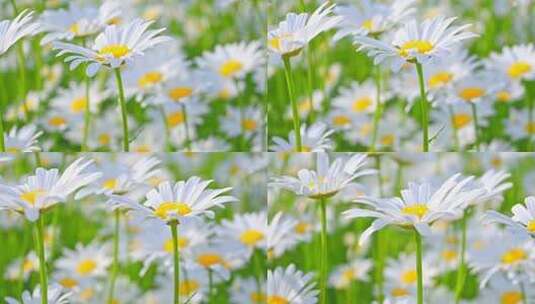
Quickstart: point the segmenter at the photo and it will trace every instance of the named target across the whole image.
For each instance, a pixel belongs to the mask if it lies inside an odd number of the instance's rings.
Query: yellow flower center
[[[256,303],[262,304],[266,303],[266,295],[262,293],[254,292],[253,292],[250,294],[250,298],[251,302]]]
[[[273,296],[268,296],[267,299],[266,303],[269,304],[288,304],[290,303],[288,300],[283,297],[276,295],[271,295]]]
[[[439,72],[435,74],[429,78],[428,83],[431,88],[435,88],[440,87],[449,83],[453,78],[453,74],[449,72],[443,71],[444,72]]]
[[[391,295],[394,297],[400,297],[409,295],[409,293],[406,289],[397,287],[399,288],[393,288],[391,291]]]
[[[503,304],[518,304],[522,303],[522,295],[520,292],[516,291],[507,291],[503,293],[502,292],[500,299],[501,300],[500,303]]]
[[[373,21],[372,19],[368,19],[364,21],[363,21],[361,25],[364,28],[369,31],[372,31],[373,27],[374,23],[373,25]]]
[[[159,205],[154,211],[155,215],[165,221],[168,217],[168,213],[175,213],[181,216],[184,216],[189,214],[192,210],[187,204],[178,202],[164,202]]]
[[[507,91],[501,91],[496,94],[496,96],[498,101],[502,102],[506,102],[510,100],[511,98],[511,94]]]
[[[87,99],[84,97],[79,97],[81,98],[77,98],[71,102],[71,112],[75,113],[79,113],[85,110],[85,106],[87,105]]]
[[[532,220],[528,222],[527,226],[527,230],[532,233],[535,233],[535,220]]]
[[[243,232],[240,236],[240,241],[245,244],[249,246],[254,246],[259,242],[265,238],[264,234],[260,231],[254,229],[250,229]]]
[[[160,83],[163,79],[163,75],[161,72],[155,71],[150,71],[152,72],[148,72],[143,75],[138,79],[138,83],[139,87],[143,88],[145,87],[154,85]]]
[[[256,130],[257,126],[257,122],[255,120],[251,119],[244,119],[242,122],[242,126],[244,130],[248,131],[252,131]]]
[[[343,279],[350,281],[354,279],[355,277],[355,271],[354,273],[353,269],[346,269],[342,274]]]
[[[524,128],[526,133],[531,134],[535,134],[535,122],[528,122],[525,126]]]
[[[55,117],[51,117],[48,121],[48,124],[54,127],[60,127],[65,125],[66,124],[66,120],[62,117],[58,116],[53,116]]]
[[[427,214],[428,210],[428,208],[426,204],[415,204],[407,206],[403,208],[402,208],[401,212],[408,215],[412,215],[416,216],[421,219],[421,218]]]
[[[46,193],[44,190],[33,190],[35,191],[31,191],[23,193],[20,195],[20,199],[29,204],[33,206],[34,206],[38,198]]]
[[[111,136],[108,134],[103,133],[105,134],[100,134],[98,137],[98,141],[100,145],[105,146],[110,144],[111,140]]]
[[[269,39],[268,43],[270,47],[271,47],[276,50],[280,50],[281,46],[281,41],[280,37],[274,37],[270,39]]]
[[[353,103],[352,107],[353,111],[358,113],[362,112],[366,110],[372,105],[373,101],[371,98],[366,96],[355,100]]]
[[[189,87],[176,87],[169,90],[168,95],[173,101],[177,102],[183,99],[192,95],[193,89]]]
[[[461,113],[453,115],[452,119],[452,123],[455,129],[460,129],[468,125],[469,125],[472,120],[471,115],[470,115],[466,113]]]
[[[81,299],[86,301],[91,299],[93,298],[95,294],[95,290],[94,289],[89,287],[85,289],[80,292],[80,297]]]
[[[71,24],[68,29],[68,31],[75,35],[79,35],[79,32],[80,28],[78,23],[76,22],[72,24]]]
[[[182,112],[181,111],[177,111],[177,112],[172,113],[167,116],[167,121],[169,126],[171,127],[175,127],[182,124],[184,121],[184,116]]]
[[[169,253],[173,253],[174,251],[173,243],[173,239],[168,239],[164,244],[164,251],[168,252]],[[179,235],[178,240],[178,247],[181,249],[185,248],[189,243],[189,240],[186,238],[180,237]]]
[[[505,264],[513,264],[521,261],[526,259],[527,257],[527,253],[521,248],[513,248],[502,255],[501,261]]]
[[[513,78],[519,78],[528,73],[532,70],[532,68],[530,64],[524,61],[518,61],[512,64],[511,64],[507,71],[508,75]]]
[[[106,46],[105,46],[98,51],[98,54],[102,56],[105,55],[111,55],[116,58],[120,58],[128,54],[130,51],[127,45],[121,44],[111,44]]]
[[[483,88],[477,87],[467,87],[458,92],[458,96],[461,98],[466,101],[471,101],[474,99],[481,97],[485,94],[485,90]]]
[[[393,145],[393,144],[395,140],[395,136],[392,134],[388,134],[383,136],[382,136],[380,140],[381,144],[385,146],[389,146]]]
[[[404,57],[408,57],[410,51],[415,51],[421,54],[425,54],[433,50],[433,46],[429,41],[423,40],[411,40],[406,42],[400,47],[399,52],[400,56]]]
[[[417,274],[416,270],[408,270],[403,273],[401,277],[401,281],[405,284],[407,284],[407,285],[415,283],[417,279]]]
[[[363,124],[362,124],[359,130],[359,134],[364,137],[368,135],[372,130],[372,124],[370,123],[365,123]]]
[[[223,262],[223,260],[220,255],[219,255],[215,253],[204,253],[206,254],[199,255],[197,258],[197,262],[201,265],[208,268],[209,267],[215,265],[224,263]]]
[[[114,178],[112,178],[104,181],[102,185],[105,189],[110,190],[114,190],[117,186],[118,180]]]
[[[88,275],[94,271],[97,266],[97,264],[94,260],[90,259],[84,259],[86,260],[82,260],[77,266],[76,270],[81,276],[85,276]]]
[[[227,77],[231,77],[235,75],[237,73],[242,70],[243,66],[242,62],[239,61],[234,59],[230,59],[221,65],[219,72],[222,76]]]
[[[59,284],[66,288],[70,289],[75,287],[78,285],[78,281],[72,278],[70,278],[66,277],[68,278],[64,278],[60,280],[59,279]]]
[[[310,225],[308,223],[304,222],[299,222],[295,227],[294,229],[296,233],[301,234],[305,234],[307,232]]]
[[[32,261],[28,259],[25,259],[23,263],[23,272],[25,272],[25,273],[30,271],[33,270],[34,265]]]
[[[183,280],[185,281],[181,281],[179,287],[179,294],[183,296],[188,296],[194,293],[199,290],[200,285],[197,281],[191,280]]]
[[[342,126],[346,125],[350,123],[350,118],[344,115],[336,115],[338,116],[334,116],[332,120],[333,124],[337,126]]]
[[[455,261],[457,257],[457,253],[455,251],[451,250],[444,250],[441,255],[442,255],[442,257],[445,261],[450,262]]]

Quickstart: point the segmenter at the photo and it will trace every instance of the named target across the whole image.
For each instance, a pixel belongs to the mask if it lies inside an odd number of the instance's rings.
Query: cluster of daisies
[[[511,154],[507,153],[463,155],[450,153],[436,154],[386,154],[358,155],[336,154],[334,160],[324,153],[271,156],[270,168],[271,183],[268,192],[269,209],[274,215],[269,224],[280,226],[268,253],[269,266],[285,277],[287,287],[278,295],[282,300],[276,303],[439,303],[531,303],[535,297],[531,287],[535,281],[535,199],[532,185],[535,177],[533,155]]]
[[[311,1],[304,5],[281,5],[279,12],[298,11],[287,14],[283,21],[272,26],[268,36],[268,48],[272,54],[268,67],[270,100],[272,107],[269,126],[271,151],[458,151],[462,150],[529,151],[533,149],[535,89],[535,36],[531,30],[534,16],[532,1],[494,1],[497,5],[479,4],[471,6],[451,1],[442,1],[436,5],[410,0],[363,0],[356,3],[349,1],[315,3]],[[465,24],[464,19],[473,20],[474,24]]]
[[[0,151],[145,151],[259,151],[263,149],[264,123],[261,104],[265,89],[264,57],[261,21],[263,17],[258,2],[220,1],[208,6],[202,1],[173,2],[105,0],[101,1],[56,1],[39,5],[31,1],[5,1],[1,4],[0,27],[0,104],[2,116],[0,120]],[[231,18],[238,11],[241,18]]]
[[[142,154],[88,154],[84,156],[41,153],[38,161],[31,155],[10,160],[0,165],[3,178],[0,183],[0,217],[2,240],[6,248],[0,259],[0,267],[2,275],[0,295],[9,303],[47,303],[51,304],[72,303],[240,303],[260,303],[266,296],[265,260],[269,235],[274,233],[267,225],[265,178],[266,160],[256,155],[194,154],[169,154],[159,157]],[[33,170],[37,161],[41,164],[37,169]],[[206,179],[199,176],[210,176],[214,179]],[[221,188],[216,185],[231,185]]]

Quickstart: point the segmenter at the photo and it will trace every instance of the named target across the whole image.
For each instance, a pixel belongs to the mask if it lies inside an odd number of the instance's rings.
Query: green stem
[[[376,85],[376,107],[374,115],[373,121],[372,140],[370,149],[371,153],[376,151],[376,145],[378,129],[382,113],[381,94],[381,69],[379,65],[377,65],[376,68],[376,75],[375,79]]]
[[[460,151],[460,143],[457,126],[454,123],[454,112],[453,107],[452,105],[448,105],[448,109],[450,117],[451,125],[452,123],[453,137],[455,146],[454,150],[456,151]]]
[[[25,69],[26,65],[22,41],[20,41],[17,46],[17,53],[19,72],[19,78],[17,84],[19,87],[19,98],[22,103],[26,121],[29,122],[29,110],[25,101],[26,95],[26,73]]]
[[[480,144],[479,127],[477,115],[477,108],[475,103],[474,102],[470,102],[474,124],[474,128],[476,140],[476,151],[480,152]]]
[[[40,275],[41,301],[42,304],[48,304],[48,289],[47,272],[47,268],[45,256],[44,241],[43,237],[44,235],[44,221],[43,216],[44,215],[40,214],[39,218],[35,224],[35,227],[34,234],[35,232],[36,250],[39,257]]]
[[[522,303],[524,304],[528,304],[528,302],[526,294],[525,286],[523,282],[520,282],[520,287],[522,299]]]
[[[308,65],[307,72],[307,94],[309,106],[310,107],[309,112],[308,119],[309,117],[309,124],[313,123],[315,119],[315,112],[313,98],[313,69],[312,56],[311,52],[312,52],[311,46],[310,46],[306,49],[306,53],[307,67]]]
[[[254,250],[253,255],[254,262],[253,260],[256,275],[255,276],[255,281],[257,290],[257,294],[259,295],[263,294],[261,283],[261,280],[263,276],[263,271],[261,265],[262,255],[261,257],[262,253],[260,250]]]
[[[82,143],[82,151],[89,151],[87,143],[88,139],[89,132],[90,126],[91,113],[90,104],[90,79],[86,74],[85,77],[85,101],[84,122],[83,136]]]
[[[535,128],[534,115],[534,99],[532,93],[532,88],[535,82],[531,81],[527,82],[526,80],[525,84],[526,90],[526,97],[528,100],[528,123],[529,137],[528,141],[527,150],[529,152],[533,151],[533,135],[535,131],[531,128]]]
[[[421,237],[418,231],[414,230],[415,235],[416,247],[416,256],[417,278],[417,304],[423,304],[423,283],[422,262],[422,242]]]
[[[128,121],[125,97],[124,94],[124,90],[121,73],[120,68],[115,68],[114,70],[116,78],[117,85],[119,90],[119,101],[121,109],[122,122],[123,132],[123,152],[128,152],[129,150],[129,144],[128,125]]]
[[[213,272],[209,267],[208,269],[209,287],[209,299],[208,303],[210,304],[214,304],[215,303],[213,297],[214,282],[213,281]]]
[[[327,303],[327,291],[326,287],[327,273],[327,267],[328,247],[327,242],[326,209],[326,198],[320,198],[321,220],[321,248],[320,271],[320,304],[324,304]]]
[[[168,152],[172,152],[172,146],[170,138],[170,130],[168,121],[166,116],[164,107],[161,105],[159,105],[158,108],[161,117],[164,124],[165,134],[166,151]]]
[[[4,131],[4,126],[3,115],[4,111],[2,106],[0,106],[0,152],[6,152],[5,144]]]
[[[428,111],[428,103],[425,88],[424,78],[422,65],[420,63],[416,63],[416,67],[419,81],[420,97],[421,122],[423,130],[422,147],[423,152],[428,152],[429,148],[429,143],[428,126],[429,122]]]
[[[180,267],[178,240],[178,224],[179,223],[175,222],[170,224],[171,231],[173,240],[174,260],[174,304],[178,304],[180,301],[179,286],[179,277]]]
[[[296,102],[293,90],[294,86],[294,82],[292,74],[291,67],[290,58],[286,56],[283,56],[283,62],[284,60],[286,82],[287,84],[288,93],[292,107],[293,119],[294,130],[295,134],[296,146],[296,152],[302,152],[302,148],[300,128],[300,120],[297,102]]]
[[[465,210],[461,219],[461,245],[459,257],[459,263],[458,267],[456,284],[455,293],[455,304],[459,304],[461,299],[463,290],[466,273],[465,257],[466,245],[466,232],[467,214],[468,216],[467,210]]]
[[[108,293],[107,303],[110,304],[114,303],[114,292],[116,279],[118,274],[119,264],[119,241],[120,233],[119,235],[120,225],[120,210],[121,209],[117,208],[114,213],[115,217],[114,218],[115,222],[114,223],[113,247],[113,257],[111,273],[110,282]]]
[[[187,151],[191,151],[191,139],[190,134],[188,121],[188,117],[187,110],[185,104],[181,104],[182,112],[184,120],[184,124],[186,136],[186,149]]]

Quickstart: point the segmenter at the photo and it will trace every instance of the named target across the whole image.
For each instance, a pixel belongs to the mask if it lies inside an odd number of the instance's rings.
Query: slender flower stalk
[[[87,144],[90,125],[91,114],[90,109],[90,77],[85,74],[84,76],[85,80],[85,97],[84,120],[84,124],[82,142],[82,151],[87,151],[89,150]],[[84,38],[82,43],[84,47],[86,43]]]
[[[420,106],[421,122],[423,134],[422,143],[422,148],[423,152],[429,152],[429,143],[428,126],[429,122],[428,111],[428,102],[425,89],[425,85],[424,78],[423,69],[421,64],[417,62],[416,64],[416,68],[418,76],[419,83],[420,97]]]
[[[114,213],[114,224],[113,247],[113,257],[112,266],[111,270],[110,283],[108,291],[107,303],[110,304],[114,303],[114,298],[115,284],[118,273],[119,267],[119,244],[120,232],[119,234],[120,228],[120,210],[121,209],[117,208]]]
[[[213,291],[214,287],[213,278],[213,271],[210,269],[208,269],[209,287],[209,292],[208,302],[209,304],[213,304],[215,303],[213,297]]]
[[[320,304],[324,304],[327,303],[327,291],[326,286],[328,263],[327,259],[328,257],[327,232],[326,221],[326,197],[320,198],[321,226],[321,249],[320,272]]]
[[[117,85],[119,92],[119,102],[121,110],[122,121],[123,133],[123,152],[129,152],[129,144],[128,125],[126,103],[125,99],[123,83],[120,68],[115,68],[114,70],[116,78]]]
[[[472,113],[474,125],[474,129],[476,140],[475,144],[476,146],[476,151],[480,151],[480,136],[478,120],[477,115],[477,107],[475,103],[471,102],[470,104],[471,104]]]
[[[178,222],[174,221],[169,224],[171,230],[173,241],[174,263],[174,304],[176,304],[180,303],[179,287],[180,271],[180,263],[178,241]]]
[[[185,145],[187,151],[191,151],[191,147],[192,139],[191,139],[189,127],[188,122],[188,113],[185,104],[181,104],[182,113],[184,118],[184,124],[186,139]]]
[[[461,219],[461,245],[459,257],[459,264],[457,272],[457,276],[455,292],[455,303],[458,304],[460,303],[461,296],[463,289],[466,273],[465,255],[466,249],[466,230],[467,226],[466,225],[468,213],[467,210],[465,210]]]
[[[294,90],[294,82],[292,74],[290,58],[287,56],[283,56],[283,60],[285,69],[285,74],[288,92],[288,96],[289,96],[292,108],[293,119],[294,131],[296,138],[296,152],[302,152],[302,146],[300,128],[300,120],[298,108],[295,98],[293,88]]]
[[[172,152],[173,149],[172,146],[170,138],[170,130],[168,120],[167,120],[164,107],[161,105],[159,105],[158,108],[161,118],[163,122],[165,131],[165,135],[166,151],[168,152]]]
[[[39,257],[39,265],[41,293],[41,304],[48,304],[48,287],[47,270],[45,254],[44,243],[44,223],[43,216],[42,214],[36,222],[34,231],[35,241],[36,250]]]
[[[417,304],[423,304],[423,279],[422,258],[422,243],[421,236],[418,231],[415,229],[414,230],[416,246],[416,256],[417,278]]]
[[[0,104],[0,152],[6,152],[5,146],[4,135],[4,130],[3,113],[4,113],[3,104]]]
[[[373,123],[372,140],[370,150],[371,152],[375,152],[377,138],[377,134],[382,113],[381,96],[381,69],[379,65],[377,65],[376,68],[376,75],[375,79],[376,85],[376,104],[377,102],[376,108],[374,114]]]

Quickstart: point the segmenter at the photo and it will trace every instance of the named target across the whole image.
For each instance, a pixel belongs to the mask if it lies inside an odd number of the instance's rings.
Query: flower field
[[[287,141],[301,151],[318,151],[328,149],[342,151],[533,151],[533,113],[535,60],[533,15],[534,10],[532,1],[422,1],[410,0],[380,1],[364,0],[327,2],[303,1],[274,1],[269,19],[268,48],[271,54],[268,64],[269,132],[270,151],[288,151]],[[298,141],[295,129],[300,129]]]
[[[535,304],[535,0],[0,0],[0,304]]]

